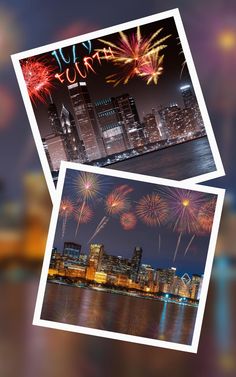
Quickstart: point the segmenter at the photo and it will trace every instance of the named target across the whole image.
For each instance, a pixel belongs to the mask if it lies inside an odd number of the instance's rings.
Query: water
[[[185,306],[168,302],[140,298],[97,291],[86,288],[80,288],[57,284],[47,283],[41,318],[45,320],[53,321],[92,328],[116,332],[138,336],[191,345],[197,311],[196,307]]]
[[[191,141],[153,152],[152,152],[107,166],[109,168],[136,173],[144,174],[159,177],[178,180],[181,180],[197,176],[203,174],[215,171],[216,169],[211,151],[207,137],[202,137],[202,138]]]

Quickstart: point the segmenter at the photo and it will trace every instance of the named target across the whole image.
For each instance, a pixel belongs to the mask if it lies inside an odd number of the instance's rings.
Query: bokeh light
[[[2,85],[0,85],[0,99],[1,97],[0,104],[0,130],[5,128],[9,126],[14,116],[16,108],[14,98],[12,94],[8,88]]]

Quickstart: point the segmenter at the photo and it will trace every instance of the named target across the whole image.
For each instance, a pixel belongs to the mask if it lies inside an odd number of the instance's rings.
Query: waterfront
[[[163,302],[155,300],[148,300],[130,296],[120,295],[87,289],[72,287],[64,285],[47,283],[41,317],[42,319],[52,321],[93,328],[150,338],[185,344],[191,344],[197,311],[196,307],[175,304],[170,302]]]
[[[109,168],[130,172],[155,176],[170,179],[181,180],[194,177],[203,174],[215,171],[216,169],[207,136],[190,141],[145,154],[138,156],[107,166]]]

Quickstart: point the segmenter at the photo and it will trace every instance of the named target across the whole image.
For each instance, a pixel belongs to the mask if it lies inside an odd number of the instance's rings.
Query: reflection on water
[[[131,296],[120,295],[86,289],[78,288],[57,284],[48,283],[46,290],[41,318],[47,320],[82,326],[104,330],[151,338],[186,344],[191,344],[194,326],[197,312],[197,308],[170,303],[138,298]]]
[[[174,146],[133,158],[107,166],[109,168],[121,170],[130,172],[150,175],[164,178],[180,180],[189,178],[215,171],[216,169],[211,151],[207,137],[198,139]]]

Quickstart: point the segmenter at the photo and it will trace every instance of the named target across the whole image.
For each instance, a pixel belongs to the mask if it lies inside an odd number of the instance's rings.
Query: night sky
[[[89,70],[88,76],[85,80],[80,78],[80,81],[86,81],[92,102],[102,98],[128,93],[133,96],[136,102],[138,111],[141,121],[145,113],[151,112],[152,108],[156,108],[161,105],[167,106],[171,103],[178,103],[181,107],[183,104],[179,87],[186,82],[191,83],[191,81],[186,64],[181,78],[182,65],[185,60],[182,49],[173,17],[141,26],[141,32],[142,36],[149,37],[160,28],[164,28],[156,39],[162,38],[170,34],[172,36],[162,43],[167,44],[167,48],[161,51],[164,55],[164,71],[159,80],[157,85],[153,84],[147,85],[144,79],[137,77],[131,79],[126,85],[120,84],[115,88],[104,79],[108,76],[120,70],[109,61],[103,60],[100,66],[96,59],[93,66],[96,72],[96,74]],[[62,84],[56,79],[54,83],[54,87],[51,91],[52,97],[58,108],[59,113],[63,103],[73,114],[67,88],[67,80]],[[42,137],[50,133],[49,124],[47,114],[47,105],[37,101],[33,106],[38,124]],[[82,60],[84,56],[92,56],[96,49],[106,47],[103,43],[96,39],[92,41],[92,50],[90,54],[86,48],[81,44],[76,45],[76,54],[78,61]],[[51,55],[51,51],[46,54],[39,55],[36,57],[42,59],[55,68],[55,73],[61,73],[55,57]],[[72,61],[72,45],[63,49],[64,56]],[[119,32],[108,36],[103,37],[103,39],[116,43],[119,37]],[[125,32],[125,34],[136,33],[136,27]],[[62,71],[73,65],[62,63]]]
[[[131,257],[135,246],[141,246],[143,249],[142,263],[150,264],[155,268],[160,268],[177,267],[177,274],[181,275],[186,272],[191,275],[192,273],[203,274],[204,270],[209,242],[209,235],[201,236],[197,234],[185,257],[184,252],[193,234],[187,234],[183,235],[175,262],[173,264],[173,258],[177,240],[179,235],[177,232],[173,232],[173,216],[170,216],[166,224],[162,226],[150,227],[145,224],[138,219],[136,227],[131,230],[124,230],[120,223],[120,215],[110,217],[107,224],[90,243],[104,244],[105,252],[112,255],[118,255],[129,258]],[[68,219],[64,238],[62,238],[62,227],[63,219],[59,216],[55,235],[54,246],[62,250],[64,241],[70,241],[78,243],[82,245],[82,252],[88,254],[89,250],[88,240],[94,232],[98,224],[105,214],[104,205],[104,201],[107,196],[115,187],[126,184],[130,186],[134,190],[126,196],[129,199],[130,207],[129,211],[134,212],[138,201],[144,195],[165,190],[165,187],[153,184],[114,177],[99,175],[101,186],[99,193],[93,200],[90,199],[87,203],[93,208],[94,214],[91,221],[86,224],[80,224],[77,236],[75,238],[75,231],[77,223],[72,215]],[[81,198],[78,194],[75,183],[80,175],[80,171],[75,171],[68,169],[66,173],[65,182],[62,197],[70,200],[76,205]],[[216,197],[212,194],[203,193],[203,199],[207,201]],[[161,235],[161,248],[159,252],[158,245],[159,231]]]

